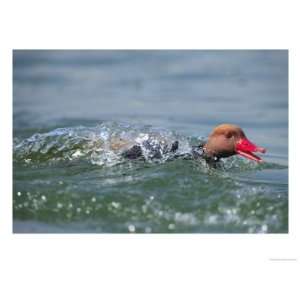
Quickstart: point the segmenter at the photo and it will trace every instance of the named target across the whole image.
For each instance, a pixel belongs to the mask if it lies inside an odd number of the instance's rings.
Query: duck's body
[[[191,153],[184,155],[193,159],[205,159],[208,164],[213,164],[221,158],[232,156],[237,154],[247,158],[259,162],[263,161],[252,152],[257,152],[266,153],[265,149],[257,146],[248,140],[242,129],[238,126],[230,124],[223,124],[216,127],[209,136],[207,142],[192,148]],[[146,149],[148,154],[153,158],[161,158],[163,154],[169,153],[173,153],[176,158],[176,152],[179,147],[179,141],[174,141],[170,146],[164,143],[160,144],[153,144],[146,140],[140,145],[131,145],[122,152],[122,156],[129,159],[134,159],[143,158],[143,149]],[[112,145],[116,148],[118,148],[117,144]],[[182,154],[178,154],[177,156],[182,156]]]

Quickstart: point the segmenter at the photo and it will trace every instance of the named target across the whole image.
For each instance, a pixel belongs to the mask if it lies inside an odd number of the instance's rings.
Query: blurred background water
[[[14,50],[13,55],[13,131],[14,141],[13,188],[14,232],[125,232],[152,233],[169,232],[230,233],[236,232],[267,233],[288,232],[288,51],[283,50],[151,51],[64,51]],[[268,150],[264,157],[265,163],[259,164],[235,157],[226,159],[221,167],[215,170],[209,169],[203,162],[182,160],[149,162],[133,161],[123,161],[107,152],[99,151],[98,140],[105,135],[158,132],[162,137],[177,138],[188,143],[207,137],[214,126],[226,122],[240,125],[252,141]]]

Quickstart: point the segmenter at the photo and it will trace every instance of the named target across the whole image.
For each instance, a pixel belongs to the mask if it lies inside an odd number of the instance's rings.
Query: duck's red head
[[[209,156],[218,158],[227,157],[238,154],[247,158],[258,162],[262,162],[262,159],[254,154],[252,152],[258,152],[265,153],[267,149],[257,146],[249,141],[241,128],[235,125],[229,124],[224,124],[217,126],[209,136],[207,142],[204,147],[205,154]]]

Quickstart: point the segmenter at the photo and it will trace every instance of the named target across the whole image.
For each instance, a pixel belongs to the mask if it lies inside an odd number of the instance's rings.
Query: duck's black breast
[[[127,159],[135,159],[144,158],[145,152],[147,152],[147,158],[154,159],[161,159],[163,154],[171,153],[175,154],[174,158],[183,157],[187,159],[202,159],[206,157],[203,150],[204,143],[201,143],[200,145],[192,147],[192,151],[189,153],[183,153],[185,154],[180,153],[176,154],[179,147],[179,142],[175,141],[170,145],[172,146],[158,144],[154,144],[148,141],[144,141],[141,145],[134,145],[129,149],[122,152],[122,156]]]
[[[124,151],[123,153],[122,151],[122,155],[124,158],[131,159],[135,159],[140,158],[144,155],[143,154],[141,146],[137,145],[135,145],[129,149]]]
[[[122,152],[122,156],[125,158],[130,159],[136,159],[141,158],[143,157],[145,153],[143,152],[147,152],[147,157],[151,159],[161,159],[163,154],[167,154],[168,152],[175,153],[178,149],[179,145],[178,141],[173,142],[170,147],[168,145],[154,144],[149,141],[145,141],[140,145],[135,145],[133,146],[129,149]]]

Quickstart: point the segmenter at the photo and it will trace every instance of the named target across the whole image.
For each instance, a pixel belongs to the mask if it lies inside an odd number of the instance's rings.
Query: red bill
[[[251,142],[246,138],[243,138],[239,140],[236,145],[236,153],[248,159],[253,160],[258,162],[262,162],[262,159],[253,153],[254,152],[266,153],[266,149],[261,147],[256,146],[256,145]]]

